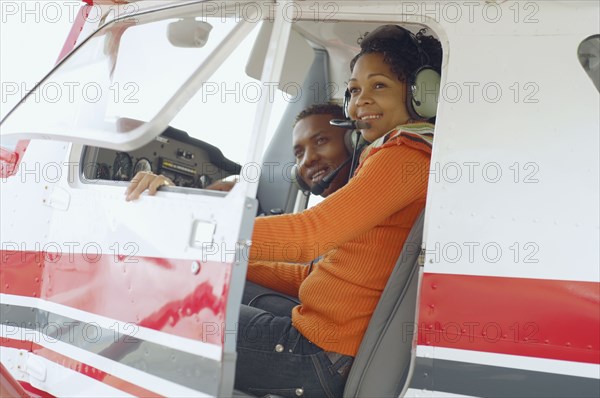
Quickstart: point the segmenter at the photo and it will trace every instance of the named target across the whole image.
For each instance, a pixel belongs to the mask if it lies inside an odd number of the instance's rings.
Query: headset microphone
[[[315,183],[315,185],[309,191],[314,195],[320,195],[328,188],[339,173],[352,159],[352,157],[349,157],[341,164],[329,174],[327,175],[319,181]]]
[[[342,119],[330,119],[330,125],[343,128],[355,130],[368,129],[372,126],[368,123],[360,120]]]

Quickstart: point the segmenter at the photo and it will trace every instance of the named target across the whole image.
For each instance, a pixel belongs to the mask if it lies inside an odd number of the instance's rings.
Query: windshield
[[[203,16],[200,12],[192,13],[183,6],[179,15],[175,12],[165,19],[158,20],[150,13],[123,19],[107,24],[88,39],[32,90],[2,122],[2,135],[18,133],[50,134],[65,138],[84,137],[90,143],[111,140],[116,146],[125,141],[126,133],[133,132],[161,114],[163,126],[156,131],[156,136],[192,96],[198,87],[203,84],[202,93],[194,108],[197,126],[201,126],[204,131],[215,130],[227,115],[223,110],[208,112],[210,102],[234,106],[240,103],[239,95],[256,96],[257,86],[244,73],[245,59],[255,36],[254,26],[260,26],[260,21],[232,17],[223,19],[221,12],[215,16]],[[221,68],[215,78],[210,77],[214,70],[234,52],[241,61],[233,62],[228,68]],[[220,82],[233,75],[233,88],[223,86]],[[171,103],[173,96],[182,92],[187,95],[177,103]],[[206,63],[210,66],[201,68],[204,75],[198,78],[197,69]],[[198,112],[207,111],[199,124]],[[226,55],[214,54],[231,48]],[[254,116],[250,108],[244,116]],[[172,110],[163,115],[166,106]],[[238,46],[244,39],[246,44]],[[137,146],[145,143],[138,141]]]

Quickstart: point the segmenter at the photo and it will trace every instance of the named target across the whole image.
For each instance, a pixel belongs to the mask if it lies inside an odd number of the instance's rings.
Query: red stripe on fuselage
[[[0,251],[0,293],[39,298],[59,304],[132,324],[131,328],[123,332],[135,332],[135,325],[141,326],[188,338],[222,346],[227,295],[232,264],[197,261],[201,270],[196,274],[191,271],[193,260],[169,259],[87,253],[58,253],[14,251]]]
[[[600,364],[600,283],[572,281],[459,275],[425,273],[421,289],[418,344],[451,348]]]

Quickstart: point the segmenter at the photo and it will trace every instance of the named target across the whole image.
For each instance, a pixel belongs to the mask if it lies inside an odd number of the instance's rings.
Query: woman
[[[341,396],[347,376],[371,317],[412,225],[424,207],[429,173],[430,145],[422,138],[433,132],[433,125],[415,122],[411,103],[407,104],[407,86],[411,75],[426,63],[439,70],[442,52],[438,41],[420,32],[415,37],[396,25],[385,25],[366,36],[361,44],[361,51],[351,62],[351,77],[348,84],[348,111],[351,118],[369,123],[369,128],[361,130],[365,139],[372,143],[363,153],[359,167],[350,182],[318,205],[299,214],[257,218],[253,232],[248,273],[248,279],[261,285],[298,297],[301,304],[293,308],[291,315],[280,316],[255,307],[241,306],[237,339],[238,355],[236,371],[236,388],[260,396],[267,394],[287,396]],[[319,256],[323,257],[310,267],[276,263],[282,261],[302,263],[310,261]]]

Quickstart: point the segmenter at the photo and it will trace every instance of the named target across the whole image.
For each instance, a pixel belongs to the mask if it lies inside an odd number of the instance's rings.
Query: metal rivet
[[[198,274],[200,271],[201,266],[200,265],[197,261],[193,261],[191,265],[191,272],[194,274]]]
[[[296,396],[303,396],[304,392],[305,391],[301,388],[297,388],[295,391]]]
[[[275,351],[280,353],[284,351],[284,349],[283,345],[279,344],[278,343],[275,347]]]

